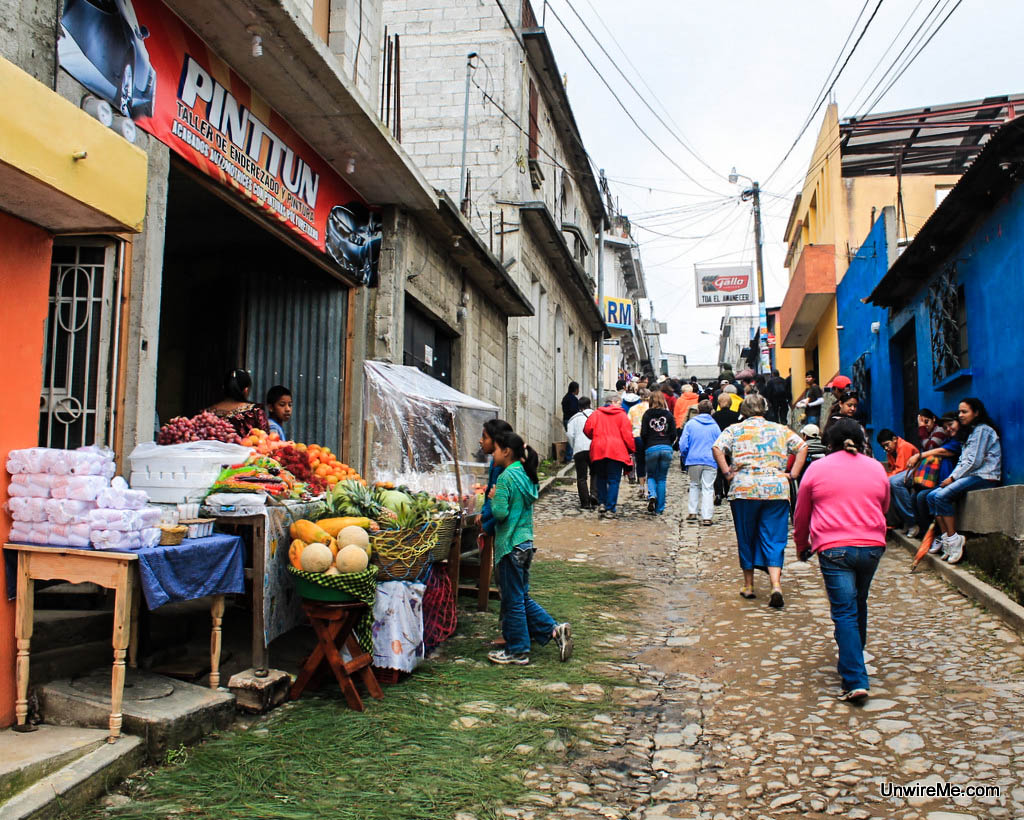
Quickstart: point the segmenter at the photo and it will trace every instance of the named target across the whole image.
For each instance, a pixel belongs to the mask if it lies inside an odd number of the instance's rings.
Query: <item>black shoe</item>
[[[648,513],[654,513],[656,510],[656,498],[652,497],[648,499],[648,503],[647,508]]]
[[[781,590],[773,590],[769,600],[769,606],[776,609],[780,609],[784,607],[785,603]]]

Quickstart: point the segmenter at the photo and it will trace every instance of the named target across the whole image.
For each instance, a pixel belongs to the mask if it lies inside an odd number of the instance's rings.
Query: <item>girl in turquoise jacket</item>
[[[560,660],[565,661],[571,656],[573,646],[570,624],[558,623],[529,595],[529,571],[534,553],[532,508],[538,496],[537,453],[525,445],[521,437],[511,431],[495,436],[494,463],[504,469],[490,495],[492,512],[496,525],[494,559],[504,612],[502,630],[506,646],[488,654],[489,659],[496,664],[528,665],[531,640],[543,645],[554,639],[559,649]]]

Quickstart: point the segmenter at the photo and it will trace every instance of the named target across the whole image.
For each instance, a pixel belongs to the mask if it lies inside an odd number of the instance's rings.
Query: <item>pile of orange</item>
[[[282,442],[279,435],[276,432],[268,433],[258,428],[252,428],[247,436],[243,437],[240,443],[244,446],[251,447],[257,451],[260,455],[270,455],[274,450],[292,443],[293,442]],[[300,445],[296,445],[297,449]]]
[[[344,463],[339,461],[330,448],[320,446],[316,444],[310,444],[307,448],[307,454],[311,470],[325,485],[332,486],[343,480],[354,480],[364,482],[355,469]]]

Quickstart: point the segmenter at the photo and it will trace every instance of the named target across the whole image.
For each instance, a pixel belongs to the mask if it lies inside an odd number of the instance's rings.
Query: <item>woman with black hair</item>
[[[883,466],[873,458],[863,455],[865,441],[862,426],[852,418],[841,418],[831,425],[824,441],[830,454],[810,465],[801,479],[794,518],[794,538],[800,560],[806,561],[816,552],[829,601],[838,651],[838,671],[842,681],[840,700],[858,704],[868,697],[869,682],[863,654],[866,641],[868,591],[886,544],[886,513],[890,499],[890,485]]]
[[[206,410],[229,422],[240,437],[246,437],[254,427],[268,432],[269,423],[263,407],[248,400],[252,386],[252,379],[249,373],[242,369],[233,369],[226,375],[224,383],[224,398]]]
[[[852,390],[846,390],[839,395],[822,430],[822,440],[826,441],[831,426],[841,419],[847,418],[855,420],[859,405],[859,396],[857,392]],[[862,451],[865,455],[872,455],[866,432],[860,422],[856,422],[860,425],[864,443]]]
[[[572,654],[573,644],[570,625],[566,623],[559,624],[529,595],[529,572],[535,551],[532,508],[538,496],[538,454],[512,431],[495,436],[494,462],[504,469],[490,493],[492,511],[496,525],[494,560],[504,611],[502,630],[506,646],[488,654],[488,659],[497,664],[528,665],[531,640],[543,645],[554,639],[558,645],[560,661],[567,661]]]
[[[979,398],[968,397],[960,401],[958,408],[959,428],[956,436],[964,445],[956,466],[950,474],[928,498],[930,512],[935,516],[942,531],[940,556],[950,563],[957,563],[962,559],[966,538],[955,530],[955,501],[971,490],[995,487],[1000,483],[1002,466],[1001,444],[998,429]]]

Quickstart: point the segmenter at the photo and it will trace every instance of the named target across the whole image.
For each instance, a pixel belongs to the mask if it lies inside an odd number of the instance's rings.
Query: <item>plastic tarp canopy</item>
[[[457,489],[453,467],[452,436],[453,420],[458,448],[458,454],[464,485],[474,480],[472,466],[487,461],[479,446],[479,438],[484,421],[497,417],[499,408],[495,405],[456,390],[414,367],[367,360],[364,364],[365,381],[364,396],[365,419],[372,422],[372,433],[365,445],[369,448],[370,479],[403,482],[410,473],[420,474],[419,484],[423,484],[423,474],[433,473],[435,486],[415,488],[439,491]]]

